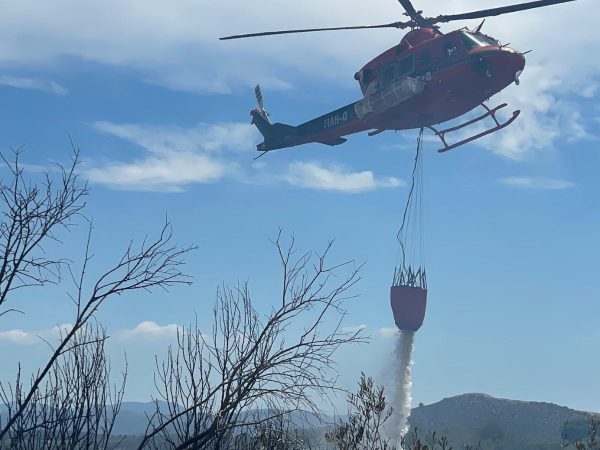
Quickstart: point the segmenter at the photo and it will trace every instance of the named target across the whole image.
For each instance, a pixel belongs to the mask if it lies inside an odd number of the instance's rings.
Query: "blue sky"
[[[0,149],[24,145],[26,163],[43,166],[69,157],[69,135],[82,150],[82,172],[92,188],[86,215],[94,219],[94,271],[99,271],[117,258],[129,239],[158,231],[166,213],[173,222],[178,241],[199,245],[188,264],[196,284],[165,293],[114,299],[98,315],[110,330],[113,365],[118,370],[126,350],[130,368],[128,400],[148,400],[153,393],[151,370],[155,355],[163,354],[175,330],[196,314],[205,328],[217,284],[247,279],[260,309],[266,312],[277,297],[279,269],[269,238],[280,228],[294,233],[302,249],[321,249],[331,237],[336,239],[333,260],[366,262],[356,300],[348,304],[347,326],[365,326],[373,342],[338,355],[342,384],[352,388],[361,370],[389,382],[392,342],[386,330],[393,326],[388,291],[398,253],[395,237],[406,195],[417,131],[352,136],[347,144],[334,148],[317,145],[279,151],[253,162],[260,135],[249,124],[249,110],[254,106],[253,85],[260,81],[268,108],[275,120],[294,125],[360,98],[352,74],[373,56],[397,43],[402,35],[395,30],[287,37],[240,42],[218,42],[217,36],[264,29],[380,23],[401,19],[401,8],[392,0],[372,2],[285,2],[268,0],[258,5],[239,2],[92,2],[24,0],[7,6],[0,20]],[[531,49],[520,86],[511,86],[491,100],[524,111],[514,125],[490,138],[443,155],[436,154],[438,144],[429,138],[425,145],[425,218],[426,258],[430,291],[426,323],[416,337],[413,401],[428,403],[463,392],[483,392],[502,397],[553,402],[580,409],[600,411],[597,349],[600,344],[600,278],[600,218],[598,77],[600,36],[594,21],[593,0],[582,0],[571,4],[487,20],[484,30],[521,50]],[[20,359],[29,371],[40,365],[47,349],[34,335],[52,336],[55,325],[69,323],[71,313],[64,286],[32,292],[15,299],[27,314],[0,318],[0,380],[11,378]],[[438,10],[433,0],[417,5],[431,15],[497,6],[503,2],[462,0]],[[81,261],[84,225],[76,228],[57,252]]]

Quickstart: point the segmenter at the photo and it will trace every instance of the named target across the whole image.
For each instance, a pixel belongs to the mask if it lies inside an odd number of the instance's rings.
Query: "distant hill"
[[[562,440],[561,434],[566,423],[574,425],[566,431],[581,429],[586,413],[550,403],[521,401],[495,398],[485,394],[465,394],[445,399],[430,405],[423,405],[413,409],[409,422],[412,426],[424,431],[435,430],[449,438],[456,448],[465,443],[476,443],[481,440],[485,449],[517,450],[540,449],[548,450],[561,448],[560,444]]]
[[[444,399],[439,402],[414,408],[408,423],[426,433],[435,430],[440,434],[444,434],[455,444],[454,448],[459,448],[465,443],[475,443],[481,440],[485,445],[484,449],[521,450],[535,449],[540,450],[560,450],[561,433],[566,422],[574,424],[580,428],[585,420],[585,413],[550,403],[521,401],[495,398],[485,394],[465,394]],[[146,422],[145,414],[152,414],[154,403],[123,403],[115,428],[116,434],[138,435],[144,433]],[[310,415],[306,417],[298,413],[292,418],[295,423],[308,428],[321,428],[324,424],[332,423],[333,419],[325,415],[320,419]]]
[[[561,450],[561,433],[566,429],[572,438],[582,438],[586,431],[585,413],[550,403],[521,401],[495,398],[485,394],[464,394],[439,401],[429,405],[422,405],[413,409],[409,422],[412,427],[418,427],[421,436],[426,437],[430,431],[437,431],[439,435],[447,436],[455,449],[460,449],[466,443],[475,444],[481,440],[483,450]],[[154,411],[154,403],[124,402],[113,431],[115,435],[139,436],[144,434],[147,422],[146,415],[150,416]],[[294,412],[291,416],[294,423],[319,434],[324,431],[325,424],[331,424],[334,420],[325,414],[321,417]],[[161,403],[161,409],[167,409],[167,403]],[[3,405],[0,405],[0,416],[2,415]]]
[[[113,430],[115,435],[120,435],[139,436],[144,434],[148,422],[147,417],[151,417],[155,410],[155,404],[151,402],[144,403],[136,402],[123,402]],[[293,411],[288,414],[289,419],[293,425],[299,428],[316,429],[324,428],[329,424],[333,423],[334,419],[327,415],[322,415],[318,417],[311,413],[300,411]],[[255,410],[247,414],[252,415],[253,420],[257,417],[268,414],[264,411],[260,410]],[[160,402],[161,410],[166,411],[168,410],[166,402]]]

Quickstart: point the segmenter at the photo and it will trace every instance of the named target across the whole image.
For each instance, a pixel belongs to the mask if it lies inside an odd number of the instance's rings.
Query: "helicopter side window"
[[[414,69],[414,55],[411,55],[399,61],[397,67],[397,79],[401,79],[405,77],[411,73]]]
[[[389,85],[394,82],[396,72],[396,68],[394,64],[385,69],[382,76],[381,81],[381,86],[382,88]]]
[[[365,68],[362,72],[362,82],[366,85],[370,84],[374,79],[375,75],[372,69]]]

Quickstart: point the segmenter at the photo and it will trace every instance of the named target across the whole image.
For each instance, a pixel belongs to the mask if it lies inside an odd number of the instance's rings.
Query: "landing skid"
[[[439,131],[432,126],[427,127],[431,130],[439,137],[445,147],[440,149],[437,152],[442,153],[451,150],[460,146],[478,139],[504,128],[511,124],[520,114],[520,109],[513,112],[512,117],[503,123],[499,122],[496,116],[496,112],[502,108],[506,107],[507,103],[504,103],[492,109],[491,109],[482,103],[481,105],[488,111],[486,113],[476,118],[462,124],[458,126]],[[491,117],[497,125],[495,127],[460,141],[449,146],[444,135],[461,129],[487,118],[487,117]]]

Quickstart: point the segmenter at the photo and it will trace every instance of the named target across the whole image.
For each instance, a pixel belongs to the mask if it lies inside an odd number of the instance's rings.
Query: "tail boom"
[[[296,137],[296,127],[279,123],[271,123],[268,114],[263,110],[256,109],[251,112],[252,120],[252,124],[256,126],[263,136],[264,140],[262,143],[257,145],[257,150],[263,152],[299,145],[293,143]]]
[[[252,122],[258,129],[264,137],[264,142],[256,146],[257,150],[262,152],[291,147],[313,142],[333,146],[343,144],[348,140],[341,136],[364,130],[356,128],[357,122],[361,121],[355,113],[354,103],[297,126],[292,126],[279,123],[271,123],[268,114],[264,110],[256,109],[251,112]]]

